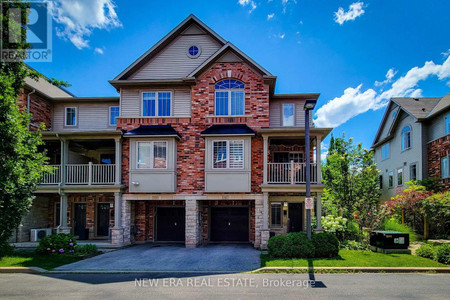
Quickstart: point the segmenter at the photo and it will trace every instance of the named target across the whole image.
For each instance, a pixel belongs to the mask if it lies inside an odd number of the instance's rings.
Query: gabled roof
[[[432,118],[449,109],[450,107],[450,93],[448,94],[442,98],[429,114],[428,113],[427,119]]]
[[[27,76],[24,80],[25,87],[26,86],[31,89],[34,89],[43,95],[49,98],[62,98],[64,97],[69,98],[73,97],[73,94],[66,90],[60,87],[54,85],[50,83],[44,78],[40,77],[36,80],[32,78],[28,77]]]
[[[177,37],[177,36],[191,25],[196,24],[197,25],[208,33],[223,46],[226,42],[226,41],[194,15],[191,14],[171,31],[152,47],[142,55],[128,67],[113,79],[113,81],[124,79],[126,79],[129,75],[133,73],[146,63]]]
[[[393,98],[390,100],[402,107],[402,109],[418,120],[425,119],[428,115],[439,102],[442,97],[432,97],[428,98]]]
[[[386,136],[383,140],[379,140],[383,128],[385,124],[392,106],[394,102],[399,106],[398,110],[401,110],[413,117],[419,122],[427,120],[450,108],[450,93],[443,97],[429,97],[417,98],[403,97],[391,98],[389,103],[386,109],[372,145],[372,149],[387,141],[393,137],[392,133],[398,123],[399,119],[400,111],[398,111],[396,116],[392,123]]]
[[[188,77],[196,77],[199,75],[214,63],[218,59],[224,54],[228,51],[231,51],[244,61],[249,64],[257,70],[262,73],[263,76],[274,77],[272,74],[257,63],[247,55],[230,42],[227,42],[226,44],[204,62],[188,75]]]

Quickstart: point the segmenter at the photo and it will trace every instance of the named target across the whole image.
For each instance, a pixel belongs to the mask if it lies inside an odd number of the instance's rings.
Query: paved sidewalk
[[[210,245],[192,249],[188,249],[181,245],[174,245],[156,246],[152,244],[147,244],[143,245],[138,245],[104,254],[91,258],[59,267],[54,269],[56,271],[68,271],[72,272],[95,271],[158,271],[193,272],[197,271],[204,272],[237,272],[250,271],[260,267],[260,252],[249,245]]]

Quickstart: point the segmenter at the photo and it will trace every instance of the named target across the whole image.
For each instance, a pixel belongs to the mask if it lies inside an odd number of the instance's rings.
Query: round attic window
[[[192,58],[196,58],[201,54],[201,50],[199,46],[195,45],[192,45],[188,47],[187,52],[188,57]]]

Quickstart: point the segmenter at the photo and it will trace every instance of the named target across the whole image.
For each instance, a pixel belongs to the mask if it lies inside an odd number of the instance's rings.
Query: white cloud
[[[450,49],[449,49],[446,51],[441,53],[441,55],[445,58],[447,58],[450,54]]]
[[[285,37],[285,33],[280,34],[282,33],[278,34],[278,36],[277,37],[281,39],[284,39]]]
[[[275,13],[272,13],[267,15],[267,20],[271,20],[275,15]]]
[[[392,81],[393,77],[397,74],[398,71],[397,71],[392,68],[388,70],[385,76],[386,79],[383,81],[375,81],[375,86],[381,86],[387,83],[393,82]]]
[[[450,77],[450,56],[441,64],[436,64],[432,61],[428,61],[421,67],[413,67],[403,76],[392,83],[391,88],[383,92],[378,93],[372,89],[361,92],[362,84],[354,88],[350,87],[344,90],[344,94],[331,100],[317,110],[316,115],[315,124],[320,127],[336,127],[346,122],[351,118],[356,116],[369,110],[376,110],[385,106],[391,97],[420,97],[423,91],[417,87],[420,81],[426,80],[429,76],[434,75],[442,81]]]
[[[103,55],[101,54],[104,54],[104,51],[100,48],[95,48],[94,51],[95,53]]]
[[[339,25],[343,25],[343,23],[347,21],[354,20],[358,17],[364,14],[365,11],[364,11],[363,7],[364,3],[362,2],[354,2],[356,3],[352,3],[349,7],[349,9],[346,13],[342,7],[339,7],[338,11],[334,13],[335,15],[335,22],[341,24]]]
[[[49,7],[54,19],[58,25],[56,28],[56,34],[61,38],[70,40],[78,49],[89,48],[89,40],[86,38],[91,35],[94,29],[104,29],[108,30],[114,28],[122,26],[115,10],[116,7],[113,0],[63,0],[57,0],[53,1],[49,1]]]
[[[249,13],[252,13],[257,7],[256,3],[252,0],[238,0],[238,2],[241,6],[245,7],[249,5],[250,6]]]

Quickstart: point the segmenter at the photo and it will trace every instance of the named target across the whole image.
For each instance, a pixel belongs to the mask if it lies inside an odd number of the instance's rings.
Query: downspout
[[[30,108],[31,102],[30,95],[35,93],[36,91],[36,89],[34,89],[29,93],[27,95],[27,113],[30,113]],[[30,130],[30,122],[28,125],[28,130]]]

